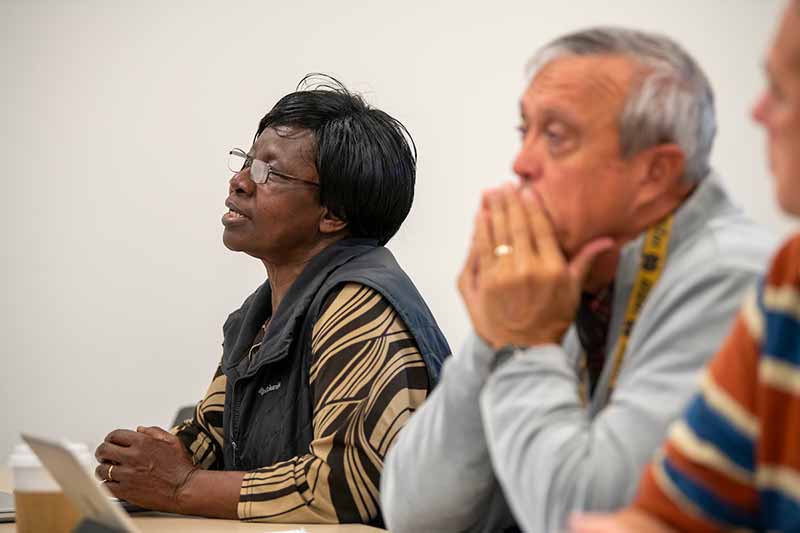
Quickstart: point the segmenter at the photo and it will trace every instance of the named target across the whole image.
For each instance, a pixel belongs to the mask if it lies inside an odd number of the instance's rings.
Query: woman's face
[[[233,251],[240,251],[274,264],[280,264],[304,259],[304,253],[313,248],[321,237],[319,225],[325,211],[319,202],[319,188],[312,185],[283,179],[273,173],[265,184],[253,183],[248,167],[230,178],[229,194],[225,205],[230,209],[221,217],[224,226],[223,241],[226,247]],[[313,152],[313,137],[310,131],[287,127],[265,128],[249,152],[252,158],[267,162],[275,171],[319,184],[319,177],[315,168]]]

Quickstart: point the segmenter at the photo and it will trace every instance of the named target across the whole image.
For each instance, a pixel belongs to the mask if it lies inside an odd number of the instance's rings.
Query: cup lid
[[[13,468],[36,467],[41,465],[40,461],[28,445],[24,443],[21,443],[14,446],[13,450],[8,460],[8,464],[9,468]]]
[[[40,467],[41,463],[39,459],[32,450],[28,444],[24,443],[20,443],[15,445],[11,454],[8,459],[8,468],[27,468]],[[70,442],[64,441],[64,445],[74,454],[84,462],[91,460],[91,456],[87,446],[83,443]]]

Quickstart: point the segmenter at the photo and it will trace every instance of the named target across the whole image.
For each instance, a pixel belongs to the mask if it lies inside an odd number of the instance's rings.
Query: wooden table
[[[233,520],[210,519],[198,517],[171,515],[146,512],[148,513],[135,513],[130,515],[136,525],[143,533],[156,532],[196,533],[237,532],[251,532],[274,533],[291,531],[304,530],[309,533],[378,533],[385,530],[358,524],[332,525],[310,524],[283,524],[249,523]],[[0,467],[0,490],[11,492],[11,484],[10,475],[7,468]],[[0,524],[0,533],[9,533],[16,530],[15,524]]]

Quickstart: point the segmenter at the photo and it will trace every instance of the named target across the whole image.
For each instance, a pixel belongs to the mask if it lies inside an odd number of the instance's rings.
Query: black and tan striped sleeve
[[[376,523],[379,519],[379,484],[385,453],[410,416],[424,401],[429,391],[428,374],[414,338],[391,305],[376,291],[358,284],[347,284],[328,304],[313,329],[312,340],[313,360],[309,378],[314,401],[313,438],[308,454],[248,473],[244,477],[238,510],[240,518],[247,520],[302,523],[345,522]]]
[[[185,421],[171,430],[181,441],[184,446],[190,453],[193,463],[205,469],[223,469],[223,417],[226,383],[226,377],[219,366],[204,397],[196,406],[193,418]]]

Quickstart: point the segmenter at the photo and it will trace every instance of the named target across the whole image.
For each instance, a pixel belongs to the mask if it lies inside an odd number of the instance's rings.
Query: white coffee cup
[[[15,499],[16,526],[19,533],[39,532],[44,531],[62,533],[69,533],[78,523],[80,516],[78,512],[65,496],[58,485],[27,444],[17,444],[9,458],[8,466],[12,474],[12,483]],[[79,459],[88,471],[92,471],[94,460],[85,444],[72,443],[67,446]]]

